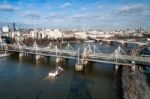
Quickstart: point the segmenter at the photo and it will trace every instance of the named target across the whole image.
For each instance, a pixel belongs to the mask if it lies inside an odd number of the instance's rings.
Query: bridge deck
[[[96,53],[89,53],[88,57],[84,60],[86,60],[94,62],[100,62],[107,63],[111,64],[124,65],[132,66],[133,60],[134,62],[134,64],[141,65],[145,65],[149,66],[150,64],[150,58],[144,57],[138,57],[126,55],[120,55],[116,56],[112,54]],[[51,57],[57,57],[56,52],[60,55],[58,56],[62,58],[73,59],[77,59],[77,51],[67,50],[59,50],[58,52],[55,50],[38,50],[38,51],[31,49],[33,50],[29,49],[25,49],[21,50],[17,49],[7,49],[6,51],[12,52],[25,53],[35,55],[47,56],[48,58],[48,56]],[[82,54],[80,54],[80,57],[82,57]]]

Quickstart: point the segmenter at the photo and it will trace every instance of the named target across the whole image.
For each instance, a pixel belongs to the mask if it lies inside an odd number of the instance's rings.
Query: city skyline
[[[95,0],[44,0],[1,0],[0,3],[0,11],[1,15],[0,22],[1,26],[5,23],[9,23],[14,22],[19,25],[17,26],[20,27],[30,27],[57,28],[80,28],[84,27],[88,29],[108,29],[137,28],[142,27],[146,29],[146,30],[150,30],[150,22],[149,24],[150,18],[150,1],[148,0]]]

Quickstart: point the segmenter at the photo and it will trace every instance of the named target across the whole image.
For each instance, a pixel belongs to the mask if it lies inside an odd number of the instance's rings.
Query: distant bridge
[[[127,43],[140,45],[142,46],[143,45],[148,45],[148,43],[144,42],[132,41],[128,40],[124,40],[110,39],[97,39],[97,41],[102,41],[110,43],[111,42],[118,42],[122,44],[129,44]]]

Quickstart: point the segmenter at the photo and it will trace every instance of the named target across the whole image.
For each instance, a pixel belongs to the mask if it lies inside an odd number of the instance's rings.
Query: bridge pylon
[[[38,54],[35,56],[36,60],[37,61],[42,57]]]
[[[24,56],[23,47],[23,45],[22,47],[19,41],[17,44],[18,48],[21,52],[19,54],[19,58],[22,58]]]
[[[111,55],[116,57],[115,58],[116,63],[120,60],[118,59],[124,57],[121,55],[126,55],[126,53],[121,47],[120,45],[114,52],[114,53]],[[118,71],[119,65],[116,64],[115,67],[115,71]]]
[[[39,54],[39,48],[37,43],[36,40],[33,44],[33,46],[32,50],[34,50],[36,52],[35,57],[36,61],[39,61],[41,57]]]
[[[115,71],[118,71],[119,67],[120,66],[116,64],[115,67]]]
[[[86,60],[88,57],[90,52],[89,52],[85,47],[84,50],[82,54],[82,58],[83,58],[82,62],[85,66],[86,65],[90,62],[87,60]]]
[[[56,44],[55,48],[56,56],[56,63],[64,62],[62,61],[64,60],[60,57],[59,52],[58,46]]]
[[[77,52],[77,63],[75,65],[75,70],[78,71],[82,71],[83,69],[83,62],[80,61],[80,47]]]
[[[19,58],[22,58],[24,55],[24,53],[22,52],[19,53]]]

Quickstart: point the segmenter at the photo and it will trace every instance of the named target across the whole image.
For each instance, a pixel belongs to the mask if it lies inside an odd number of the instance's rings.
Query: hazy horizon
[[[1,15],[0,22],[0,28],[4,25],[9,24],[15,22],[18,28],[54,28],[73,29],[78,28],[80,29],[84,27],[84,28],[89,29],[108,30],[127,29],[127,28],[136,29],[140,27],[142,27],[146,30],[150,31],[150,1],[148,0],[56,0],[5,0],[1,0],[0,3],[0,11]]]

